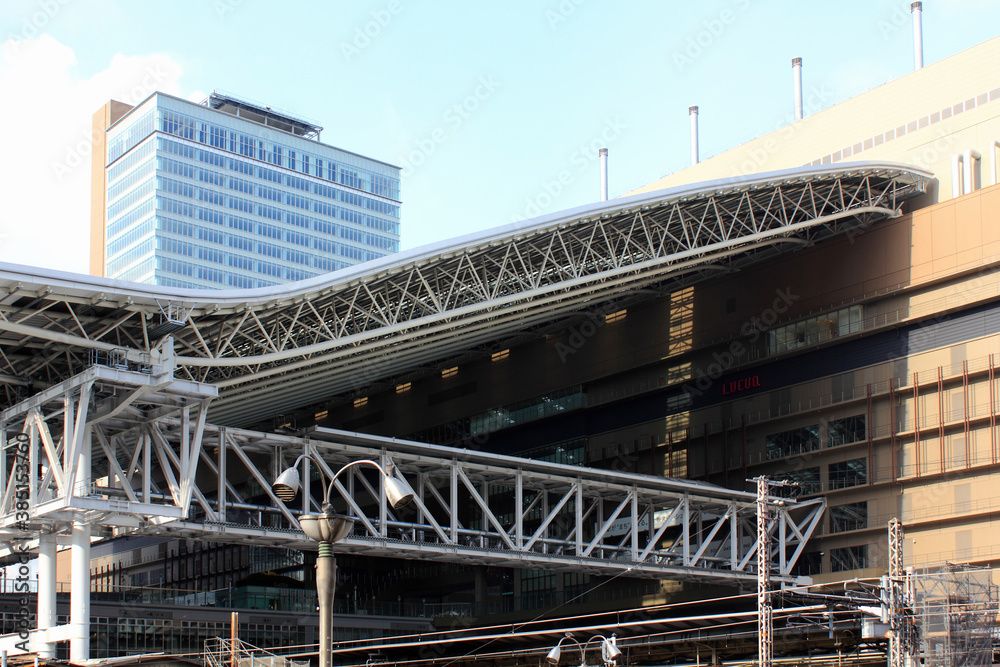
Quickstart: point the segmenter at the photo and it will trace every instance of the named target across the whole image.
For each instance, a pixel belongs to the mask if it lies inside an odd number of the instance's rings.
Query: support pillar
[[[316,563],[316,577],[319,611],[319,643],[318,647],[319,667],[330,667],[332,662],[333,608],[336,580],[336,565],[332,549],[332,543],[324,541],[319,543],[318,557]]]
[[[70,661],[75,662],[89,660],[90,622],[90,548],[91,526],[87,523],[75,520],[72,531],[71,554],[71,608],[69,633],[70,645]]]
[[[35,648],[39,656],[44,659],[55,659],[55,644],[47,641],[47,629],[56,626],[56,556],[57,548],[55,535],[42,533],[39,537],[38,558],[38,582],[37,621],[38,637]]]

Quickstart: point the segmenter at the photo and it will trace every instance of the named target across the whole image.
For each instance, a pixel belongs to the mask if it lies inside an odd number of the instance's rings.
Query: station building
[[[440,361],[434,372],[423,370],[404,382],[375,385],[332,403],[319,424],[443,444],[462,444],[520,456],[702,480],[736,489],[748,489],[747,479],[760,475],[797,482],[797,494],[826,496],[830,507],[820,533],[797,566],[816,581],[879,575],[887,569],[886,524],[895,516],[906,526],[906,565],[958,562],[995,566],[1000,558],[1000,534],[994,512],[1000,500],[992,490],[1000,477],[997,366],[1000,362],[1000,188],[996,188],[1000,138],[1000,39],[993,39],[640,188],[636,193],[801,166],[840,165],[875,160],[918,166],[936,175],[926,195],[907,203],[900,216],[671,293],[626,294],[515,341],[496,340],[479,352]],[[540,586],[554,600],[580,583],[571,575],[515,573],[506,593],[521,600]]]
[[[852,227],[834,238],[789,237],[788,248],[733,269],[721,263],[713,275],[609,293],[516,333],[476,334],[461,352],[426,356],[406,367],[374,365],[333,390],[318,389],[306,399],[279,398],[271,409],[255,409],[251,422],[230,403],[218,415],[263,430],[325,427],[578,465],[696,480],[744,491],[759,474],[795,483],[787,493],[827,499],[827,514],[796,568],[818,583],[879,576],[887,569],[886,524],[897,517],[905,527],[904,559],[907,566],[955,563],[996,567],[1000,558],[996,486],[1000,478],[997,369],[1000,357],[1000,191],[996,177],[1000,145],[1000,37],[916,71],[636,190],[637,195],[706,183],[720,191],[754,174],[765,193],[828,168],[846,172],[910,167],[933,175],[922,195],[905,201],[894,217]],[[566,614],[597,612],[724,593],[681,582],[604,581],[581,573],[424,563],[404,577],[399,562],[348,555],[339,559],[342,578],[370,602],[440,612],[439,624],[456,615],[486,625],[529,618],[558,606]],[[152,569],[148,562],[125,566],[109,555],[92,574],[96,582],[111,568],[124,584]],[[166,569],[163,585],[175,583]]]

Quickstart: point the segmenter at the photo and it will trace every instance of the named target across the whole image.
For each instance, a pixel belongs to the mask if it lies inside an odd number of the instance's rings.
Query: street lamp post
[[[586,646],[595,640],[601,640],[600,648],[601,646],[602,663],[605,665],[614,665],[622,654],[621,650],[617,648],[615,634],[612,634],[610,639],[598,634],[582,644],[574,639],[568,632],[549,652],[546,657],[547,664],[556,665],[560,662],[561,656],[561,646],[564,641],[568,640],[574,643],[580,649],[580,667],[586,667],[585,652]]]
[[[304,533],[318,543],[318,555],[316,565],[316,578],[319,609],[319,667],[332,667],[333,604],[336,581],[336,567],[332,545],[349,534],[353,527],[354,519],[334,512],[330,503],[330,495],[337,477],[349,468],[364,465],[374,467],[384,478],[384,493],[390,505],[395,509],[408,504],[414,497],[414,491],[401,475],[395,465],[390,463],[387,471],[373,460],[357,460],[344,466],[333,475],[324,490],[324,495],[321,514],[304,514],[299,517],[299,523]],[[282,472],[272,484],[272,490],[282,502],[290,502],[300,490],[300,480],[297,468],[302,460],[308,458],[316,463],[325,482],[323,467],[311,454],[301,454],[291,467]]]

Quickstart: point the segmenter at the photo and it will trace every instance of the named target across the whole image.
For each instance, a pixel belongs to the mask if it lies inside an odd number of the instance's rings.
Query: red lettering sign
[[[761,385],[759,375],[754,375],[723,383],[722,395],[728,395],[745,391],[752,388],[759,388]]]

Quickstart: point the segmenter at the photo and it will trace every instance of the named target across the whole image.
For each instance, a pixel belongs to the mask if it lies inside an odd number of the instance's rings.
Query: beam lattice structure
[[[130,368],[141,368],[166,335],[175,337],[176,378],[217,386],[220,395],[211,408],[214,422],[238,427],[259,423],[262,418],[346,398],[351,392],[394,381],[425,366],[571,321],[589,310],[654,293],[663,293],[841,233],[860,233],[879,220],[899,214],[902,201],[925,192],[932,174],[897,164],[859,163],[796,169],[727,179],[612,200],[499,228],[391,256],[294,284],[250,290],[187,290],[140,285],[6,265],[0,267],[0,409],[14,405],[40,387],[59,383],[89,367],[93,354],[111,356]]]
[[[398,511],[389,507],[379,487],[381,478],[354,467],[337,480],[339,511],[356,516],[354,532],[337,545],[339,550],[385,556],[504,565],[714,581],[755,582],[757,532],[755,495],[699,482],[584,468],[320,428],[301,434],[272,434],[207,424],[207,406],[214,397],[214,387],[178,379],[156,384],[157,376],[97,366],[0,414],[5,470],[0,526],[7,541],[38,539],[38,534],[67,534],[82,522],[104,535],[157,534],[314,550],[315,544],[299,530],[298,515],[318,511],[322,490],[309,485],[308,460],[303,494],[285,504],[270,490],[270,482],[301,453],[312,452],[328,476],[347,463],[365,458],[395,463],[416,489],[415,503]],[[775,511],[768,530],[779,544],[774,579],[791,584],[794,565],[819,521],[826,504],[821,500],[787,502]],[[20,456],[42,474],[29,476],[26,508],[18,503],[18,462],[11,453],[26,435],[30,446]],[[74,455],[91,444],[89,461]]]

